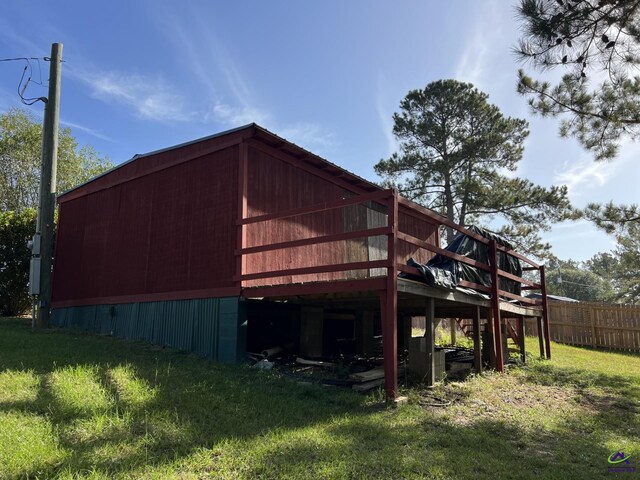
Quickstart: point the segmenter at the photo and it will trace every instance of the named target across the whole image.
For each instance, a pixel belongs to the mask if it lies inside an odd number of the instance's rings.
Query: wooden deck
[[[393,190],[380,190],[331,202],[246,218],[246,211],[240,211],[238,221],[237,273],[234,278],[243,297],[253,299],[265,298],[303,304],[323,306],[341,306],[379,311],[382,329],[386,392],[389,399],[397,397],[398,316],[424,316],[427,324],[426,342],[432,350],[428,353],[433,373],[434,335],[437,318],[465,318],[473,321],[476,365],[480,364],[480,324],[484,318],[491,335],[495,369],[504,371],[502,344],[503,328],[518,339],[524,359],[524,317],[536,317],[538,322],[541,354],[550,358],[548,322],[544,268],[515,251],[452,222],[423,207],[401,197]],[[385,208],[386,224],[363,225],[354,231],[327,234],[320,231],[311,236],[250,246],[246,246],[246,230],[249,226],[259,229],[254,238],[270,237],[259,234],[264,223],[282,218],[292,220],[304,216],[372,202]],[[318,245],[320,250],[335,248],[336,243],[361,239],[366,243],[377,237],[386,237],[386,253],[378,247],[375,257],[365,255],[361,261],[346,257],[344,262],[317,265],[317,258],[309,258],[310,265],[302,266],[293,261],[273,270],[248,271],[249,256],[258,253],[268,255],[278,250],[281,259],[283,252],[307,245]],[[406,265],[408,247],[418,252],[442,255],[485,272],[490,277],[490,286],[463,280],[458,284],[463,288],[453,291],[435,287],[397,276],[399,272],[420,276],[418,269]],[[428,241],[416,237],[410,219],[416,222],[431,222],[436,233],[441,226],[451,227],[487,247],[488,264],[440,248],[438,238]],[[539,272],[538,283],[499,269],[498,254],[517,258],[524,266],[522,271]],[[518,282],[524,291],[539,290],[543,297],[539,301],[500,289],[500,278]],[[327,281],[321,274],[338,273]],[[317,278],[322,281],[295,281],[302,278],[307,279]],[[515,319],[517,327],[513,327],[506,319]]]

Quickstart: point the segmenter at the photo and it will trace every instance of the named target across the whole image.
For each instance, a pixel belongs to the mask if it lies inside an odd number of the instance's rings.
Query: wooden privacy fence
[[[549,301],[550,333],[551,340],[567,344],[626,350],[640,352],[640,305],[611,305],[595,303],[570,303]],[[535,319],[526,319],[527,334],[537,334],[537,327]]]

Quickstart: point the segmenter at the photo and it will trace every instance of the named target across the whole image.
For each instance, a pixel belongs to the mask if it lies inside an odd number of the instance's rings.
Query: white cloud
[[[228,126],[235,127],[251,123],[263,123],[269,119],[269,115],[256,109],[248,107],[242,107],[234,106],[224,103],[216,103],[209,114],[205,117],[205,121],[210,119],[211,115],[219,122]]]
[[[115,102],[133,109],[136,115],[142,118],[165,122],[170,121],[185,121],[193,118],[193,114],[186,110],[182,96],[178,94],[160,78],[127,73],[69,69],[69,75],[79,80],[90,88],[92,96],[106,102]]]
[[[274,132],[280,136],[302,147],[319,154],[330,150],[334,145],[334,137],[333,133],[327,131],[320,125],[312,123],[299,123],[288,126],[283,126]]]
[[[469,82],[481,89],[485,88],[489,85],[484,85],[487,73],[487,66],[491,64],[489,57],[491,53],[491,45],[499,44],[502,30],[497,2],[493,1],[482,2],[482,9],[478,14],[475,21],[472,32],[467,41],[464,49],[456,67],[455,76],[457,80]]]
[[[566,185],[570,193],[574,196],[581,196],[583,188],[602,187],[613,174],[616,167],[616,163],[602,162],[596,162],[591,158],[585,158],[561,172],[554,173],[554,183],[558,185]]]
[[[88,127],[75,123],[60,119],[60,124],[65,125],[75,130],[79,130],[97,138],[110,142],[115,143],[115,140],[103,134],[98,131]]]

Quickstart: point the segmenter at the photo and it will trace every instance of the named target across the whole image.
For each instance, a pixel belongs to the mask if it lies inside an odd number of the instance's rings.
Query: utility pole
[[[54,241],[54,219],[57,189],[56,184],[59,122],[59,105],[62,55],[63,45],[59,43],[53,43],[51,50],[49,84],[48,96],[45,103],[45,108],[43,128],[42,158],[39,205],[36,230],[33,241],[32,251],[33,255],[31,269],[31,293],[38,296],[37,308],[36,328],[46,328],[49,323],[51,305],[53,249]]]

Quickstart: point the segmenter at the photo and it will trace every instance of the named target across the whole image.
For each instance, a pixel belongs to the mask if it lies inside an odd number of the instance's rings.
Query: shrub
[[[31,299],[28,293],[29,271],[31,252],[27,245],[28,240],[30,240],[35,232],[37,213],[34,209],[26,209],[20,212],[10,211],[0,212],[0,315],[12,316],[21,314],[28,310],[31,304]]]

